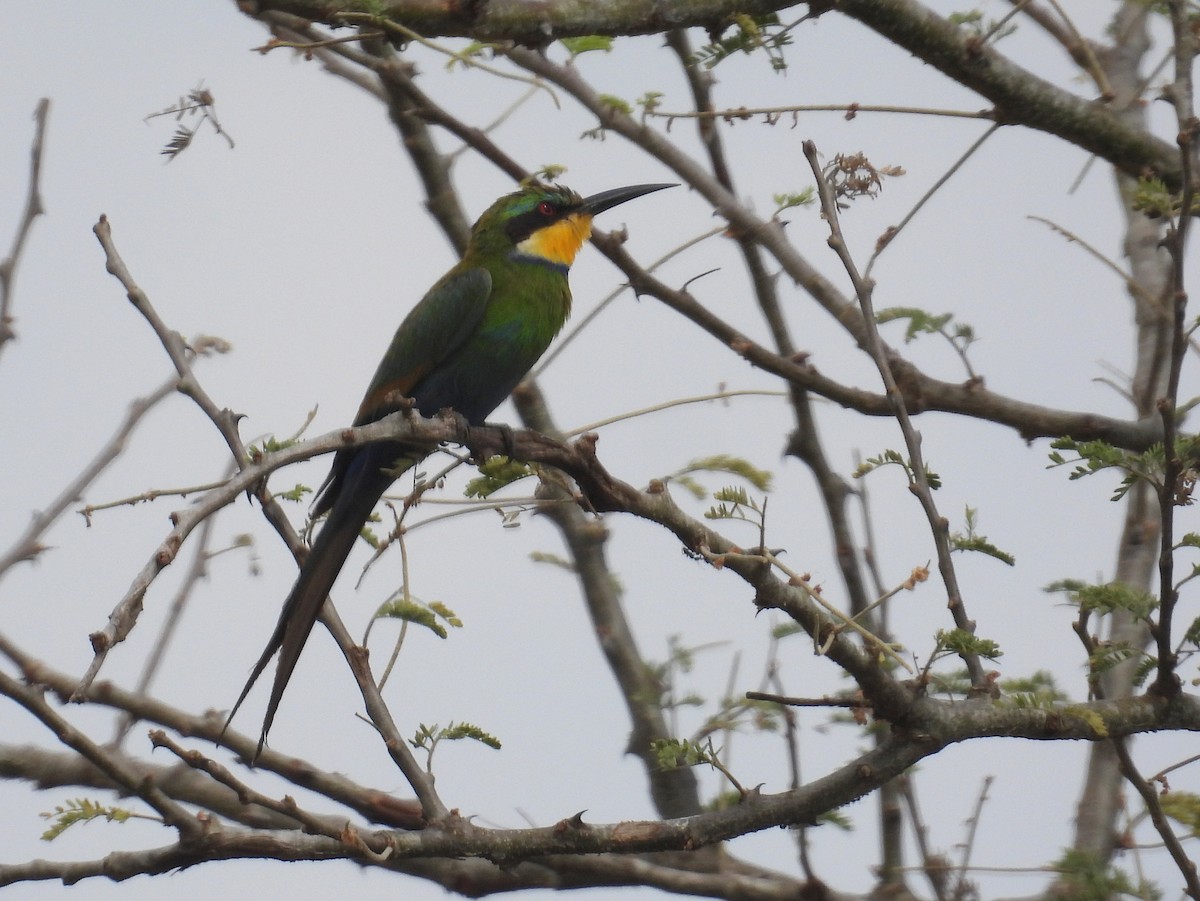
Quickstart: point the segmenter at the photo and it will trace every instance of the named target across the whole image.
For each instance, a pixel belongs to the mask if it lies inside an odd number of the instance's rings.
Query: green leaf
[[[1143,655],[1141,651],[1132,647],[1126,642],[1098,645],[1088,659],[1089,670],[1093,676],[1102,675],[1128,660]]]
[[[450,626],[454,628],[462,628],[463,624],[460,618],[453,611],[440,601],[429,602],[429,609],[446,622]]]
[[[658,110],[661,106],[661,101],[664,96],[663,92],[655,91],[648,91],[636,100],[636,104],[642,109],[644,114],[649,114]]]
[[[86,822],[103,817],[106,821],[122,823],[135,815],[127,809],[118,807],[109,807],[88,799],[82,798],[70,800],[63,805],[55,807],[53,811],[39,814],[43,819],[52,820],[52,824],[44,831],[41,837],[43,841],[51,842],[73,825]]]
[[[599,51],[610,52],[613,46],[614,40],[611,36],[593,35],[587,36],[560,38],[560,42],[573,58],[587,52]]]
[[[1067,695],[1058,688],[1052,674],[1040,669],[1029,676],[1001,680],[999,684],[1002,690],[1005,703],[1018,708],[1043,709],[1051,709],[1069,699]]]
[[[879,468],[890,465],[896,465],[903,469],[910,483],[915,485],[914,470],[910,462],[899,452],[888,448],[880,455],[868,458],[856,468],[851,477],[857,479],[862,478]],[[925,473],[926,479],[931,490],[938,490],[941,486],[940,477],[926,465]]]
[[[953,314],[949,313],[935,315],[914,307],[894,307],[882,309],[876,313],[876,322],[882,324],[898,320],[909,320],[905,335],[905,343],[909,343],[921,334],[936,334],[942,332],[945,327],[953,318]]]
[[[953,550],[960,551],[972,551],[982,553],[1000,561],[1010,566],[1015,566],[1015,558],[1012,554],[1005,552],[988,542],[986,538],[982,536],[967,538],[956,535],[951,538]]]
[[[672,478],[698,472],[715,472],[731,474],[743,478],[759,491],[771,492],[772,473],[754,466],[742,457],[728,454],[719,454],[692,460],[676,474]]]
[[[960,629],[952,630],[939,630],[935,635],[938,649],[962,655],[973,654],[993,661],[1004,654],[997,643],[989,639],[982,638]]]
[[[1184,641],[1200,649],[1200,616],[1191,622],[1184,635]]]
[[[1128,895],[1155,901],[1162,895],[1153,884],[1144,882],[1135,886],[1123,871],[1109,865],[1091,852],[1071,849],[1066,851],[1054,864],[1060,875],[1064,890],[1074,901],[1111,901],[1118,895]]]
[[[300,501],[306,496],[312,493],[312,489],[302,483],[298,483],[292,488],[287,491],[272,494],[274,498],[279,499],[296,502]]]
[[[1061,710],[1061,716],[1072,716],[1085,722],[1097,738],[1105,738],[1109,737],[1108,727],[1102,716],[1094,709],[1081,705],[1066,705]]]
[[[1158,599],[1143,591],[1119,582],[1112,582],[1100,585],[1093,585],[1074,580],[1062,580],[1049,585],[1045,590],[1049,592],[1065,592],[1071,602],[1077,604],[1085,611],[1106,614],[1119,610],[1124,610],[1145,622],[1158,607]]]
[[[1135,669],[1132,681],[1135,686],[1142,687],[1145,683],[1150,674],[1156,671],[1158,666],[1158,657],[1146,654]]]
[[[704,513],[705,518],[712,520],[733,519],[758,522],[762,522],[762,508],[757,501],[750,497],[746,489],[740,486],[728,486],[717,490],[713,494],[713,499],[719,502]]]
[[[432,725],[420,724],[417,731],[409,742],[415,748],[432,752],[433,748],[442,741],[471,740],[477,741],[497,750],[501,748],[501,742],[495,737],[475,725],[468,723],[456,723],[452,721],[447,727],[443,728],[436,724]]]
[[[497,750],[501,749],[501,741],[477,726],[466,722],[456,724],[452,722],[447,728],[440,733],[439,738],[447,741],[462,740],[473,740]]]
[[[798,192],[777,193],[772,195],[773,201],[776,205],[775,215],[777,216],[786,210],[811,205],[816,202],[817,196],[815,187],[807,187]]]
[[[1200,795],[1183,791],[1174,790],[1160,795],[1159,802],[1164,813],[1187,829],[1191,837],[1200,837]]]
[[[817,816],[817,823],[823,825],[829,825],[846,832],[854,831],[851,820],[840,809],[831,809],[823,812]]]
[[[1125,473],[1111,499],[1115,501],[1122,499],[1133,486],[1142,480],[1157,489],[1162,483],[1162,475],[1165,465],[1165,456],[1161,444],[1154,445],[1141,454],[1123,450],[1101,441],[1078,442],[1068,436],[1054,440],[1051,446],[1055,451],[1066,450],[1074,452],[1076,458],[1070,459],[1059,453],[1053,452],[1049,455],[1050,465],[1046,468],[1054,468],[1074,463],[1074,467],[1068,476],[1070,480],[1080,479],[1108,469],[1116,469]],[[1180,450],[1181,456],[1195,441],[1195,436],[1181,437]]]
[[[708,490],[695,479],[688,475],[677,475],[673,477],[673,482],[680,485],[688,491],[698,500],[702,499],[707,496]]]
[[[505,456],[497,454],[478,466],[480,477],[469,480],[464,492],[466,497],[484,499],[510,484],[534,474],[533,470],[526,464],[514,461]]]
[[[778,625],[772,628],[771,635],[773,639],[778,640],[788,637],[795,634],[799,634],[804,632],[803,627],[796,623],[792,622],[786,622]]]
[[[651,742],[651,749],[655,754],[658,765],[661,770],[668,770],[713,763],[715,758],[711,757],[707,748],[695,742],[679,739],[659,739]]]
[[[774,12],[757,16],[734,14],[729,21],[734,29],[732,34],[720,37],[712,43],[703,46],[693,54],[692,63],[711,69],[736,52],[747,54],[764,52],[773,70],[777,72],[786,72],[787,66],[781,49],[792,42],[788,29],[780,25],[778,16]]]
[[[558,567],[568,572],[573,573],[577,573],[577,568],[573,562],[559,555],[538,551],[534,551],[529,554],[530,561],[547,564]]]
[[[1133,208],[1141,212],[1148,218],[1154,219],[1178,215],[1182,208],[1182,199],[1180,194],[1171,191],[1161,178],[1143,177],[1138,179],[1132,202]],[[1193,213],[1198,207],[1194,198],[1193,203]]]
[[[406,600],[401,596],[383,604],[375,612],[374,619],[396,619],[426,628],[442,639],[446,639],[449,635],[442,623],[454,628],[461,628],[463,624],[454,612],[440,602],[425,604],[413,598]]]
[[[1015,557],[991,544],[985,536],[977,534],[975,530],[977,515],[977,510],[968,506],[965,509],[965,533],[955,533],[950,536],[952,549],[956,551],[972,551],[981,553],[999,560],[1010,566],[1015,566]]]
[[[614,95],[604,93],[600,93],[597,98],[601,104],[608,109],[627,115],[631,115],[633,111],[633,106],[623,99]]]
[[[719,489],[713,493],[713,499],[725,503],[729,503],[741,506],[745,506],[757,509],[745,488],[738,486],[728,486]]]

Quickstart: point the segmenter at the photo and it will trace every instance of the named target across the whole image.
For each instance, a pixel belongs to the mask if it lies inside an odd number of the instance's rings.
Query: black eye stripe
[[[561,209],[552,206],[552,213],[548,216],[539,210],[541,204],[536,208],[513,218],[506,225],[506,230],[513,243],[519,243],[527,238],[537,230],[563,218],[564,213]]]

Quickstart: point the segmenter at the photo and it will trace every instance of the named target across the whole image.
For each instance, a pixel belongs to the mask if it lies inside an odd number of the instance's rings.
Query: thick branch
[[[795,0],[625,0],[602,3],[584,3],[549,0],[531,4],[525,0],[491,0],[485,3],[448,3],[443,0],[393,0],[379,4],[383,15],[427,37],[469,37],[481,41],[511,41],[536,47],[564,37],[596,35],[629,35],[652,34],[680,27],[720,28],[736,14],[761,15],[798,5]],[[331,26],[345,23],[341,16],[347,4],[318,0],[239,0],[238,7],[255,16],[272,9]]]

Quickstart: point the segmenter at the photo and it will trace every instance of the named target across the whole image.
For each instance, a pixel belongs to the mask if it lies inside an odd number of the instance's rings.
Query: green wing
[[[402,322],[380,364],[362,402],[354,424],[359,425],[374,421],[401,408],[400,398],[409,396],[418,382],[466,342],[477,328],[486,309],[492,283],[490,272],[483,268],[456,269],[449,272],[432,287]]]

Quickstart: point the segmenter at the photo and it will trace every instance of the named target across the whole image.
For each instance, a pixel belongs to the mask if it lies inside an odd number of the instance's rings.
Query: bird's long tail
[[[327,597],[374,506],[402,469],[415,465],[419,457],[397,467],[396,453],[372,444],[355,459],[325,523],[316,537],[299,575],[286,600],[272,635],[226,720],[226,729],[275,653],[280,652],[271,692],[254,761],[261,753],[284,691]]]

